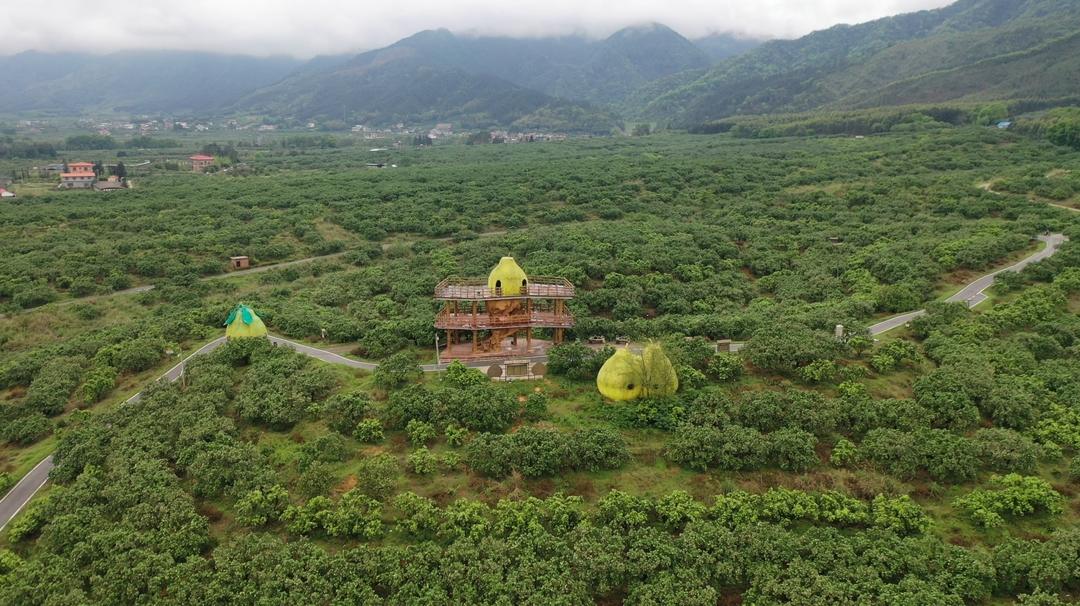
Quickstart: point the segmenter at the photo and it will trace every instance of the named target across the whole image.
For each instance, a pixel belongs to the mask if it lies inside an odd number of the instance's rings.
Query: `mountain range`
[[[1075,52],[1075,38],[1080,26],[1080,3],[1075,0],[961,0],[943,8],[900,15],[851,26],[841,24],[796,40],[772,40],[742,55],[723,61],[701,76],[676,85],[648,100],[639,109],[639,115],[678,124],[692,124],[739,114],[759,114],[830,109],[846,109],[931,102],[1076,96],[1080,79],[1080,54]]]
[[[458,35],[446,30],[426,30],[382,48],[352,55],[318,57],[306,62],[284,57],[261,58],[167,51],[127,52],[106,55],[27,53],[0,58],[0,112],[75,114],[111,112],[184,114],[201,116],[256,115],[275,120],[313,120],[345,125],[452,122],[461,128],[502,127],[608,132],[628,121],[648,121],[685,127],[734,115],[859,108],[920,103],[1076,96],[1080,72],[1080,3],[1075,0],[961,0],[940,9],[904,14],[855,25],[839,25],[792,40],[752,40],[721,33],[692,41],[660,23],[628,27],[600,40],[577,36],[526,38]]]

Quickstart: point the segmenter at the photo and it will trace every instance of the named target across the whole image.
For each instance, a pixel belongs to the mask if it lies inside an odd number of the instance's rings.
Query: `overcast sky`
[[[756,37],[795,37],[839,23],[858,23],[893,14],[943,6],[953,0],[367,0],[71,0],[0,0],[0,56],[28,50],[105,52],[128,49],[184,49],[264,55],[288,54],[300,57],[376,48],[421,30],[445,27],[455,32],[520,36],[580,33],[601,37],[627,25],[659,21],[692,38],[714,31],[730,31]]]

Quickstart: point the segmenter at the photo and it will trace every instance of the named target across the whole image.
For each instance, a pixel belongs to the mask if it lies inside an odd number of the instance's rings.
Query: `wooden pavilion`
[[[490,358],[524,357],[543,354],[552,344],[563,342],[565,330],[574,325],[574,318],[565,303],[574,296],[575,288],[566,278],[557,277],[527,276],[512,257],[503,257],[487,279],[449,277],[436,285],[434,298],[444,303],[434,322],[435,329],[446,330],[446,341],[440,353],[442,360]],[[534,329],[543,332],[534,335]]]

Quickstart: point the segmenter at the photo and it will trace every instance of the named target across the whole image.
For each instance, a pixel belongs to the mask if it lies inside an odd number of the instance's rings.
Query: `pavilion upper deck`
[[[434,299],[443,300],[490,300],[532,298],[553,299],[572,299],[575,294],[575,287],[566,278],[556,277],[535,276],[530,278],[519,294],[509,295],[504,294],[501,289],[490,289],[485,278],[468,278],[452,277],[444,279],[435,288]]]

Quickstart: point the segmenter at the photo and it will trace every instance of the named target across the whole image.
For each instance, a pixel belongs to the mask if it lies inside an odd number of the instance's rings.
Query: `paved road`
[[[52,455],[49,455],[24,476],[0,501],[0,531],[4,528],[7,524],[29,501],[38,490],[47,482],[49,473],[53,467],[52,460]]]
[[[1068,239],[1062,234],[1041,235],[1037,238],[1047,244],[1043,249],[1027,257],[1013,265],[993,272],[983,276],[970,283],[958,292],[945,300],[949,302],[964,303],[970,308],[986,300],[985,290],[992,285],[996,275],[1008,271],[1019,271],[1030,264],[1047,258],[1056,253],[1061,244]],[[917,310],[892,317],[873,325],[869,329],[870,335],[878,335],[897,328],[926,313],[925,310]]]

